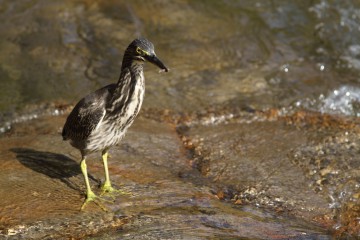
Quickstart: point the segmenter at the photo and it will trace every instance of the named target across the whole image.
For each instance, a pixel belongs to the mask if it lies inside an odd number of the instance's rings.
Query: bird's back
[[[116,84],[110,84],[88,95],[79,101],[69,115],[63,128],[62,135],[64,140],[70,140],[72,145],[77,148],[81,151],[86,147],[86,142],[90,135],[95,130],[97,126],[104,116],[106,112],[106,104],[111,97],[116,87]]]

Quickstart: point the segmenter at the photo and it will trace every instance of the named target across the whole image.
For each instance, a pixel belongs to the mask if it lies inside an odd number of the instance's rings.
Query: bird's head
[[[142,62],[148,61],[152,63],[160,68],[166,72],[168,72],[168,69],[156,55],[155,53],[153,44],[148,40],[144,38],[137,38],[130,44],[126,50],[125,54],[130,56],[134,60],[140,61],[144,61]]]

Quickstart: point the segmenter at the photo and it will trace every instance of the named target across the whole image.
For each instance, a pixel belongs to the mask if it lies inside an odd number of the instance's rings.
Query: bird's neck
[[[121,69],[121,71],[122,73],[124,69],[127,68],[131,69],[132,67],[135,71],[135,68],[141,68],[142,71],[143,67],[143,63],[145,62],[138,60],[134,59],[131,55],[126,52],[123,58]]]
[[[117,83],[111,98],[111,102],[109,110],[112,112],[123,112],[125,107],[129,104],[129,101],[132,101],[134,94],[137,94],[136,89],[142,88],[142,92],[144,89],[143,62],[135,60],[131,60],[127,61],[124,59],[119,79]],[[138,100],[142,102],[142,98]]]
[[[123,89],[121,88],[127,87],[127,85],[131,85],[136,84],[137,80],[139,80],[143,75],[143,66],[144,62],[137,60],[132,60],[134,59],[124,62],[123,60],[123,62],[119,79],[117,83],[117,88]]]

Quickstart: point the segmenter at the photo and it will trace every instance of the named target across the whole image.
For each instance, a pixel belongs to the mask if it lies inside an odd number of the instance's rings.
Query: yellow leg
[[[81,161],[81,165],[80,163],[81,170],[83,174],[86,186],[86,195],[87,195],[86,199],[81,208],[81,210],[83,210],[87,203],[95,200],[97,197],[91,189],[87,172],[86,158],[84,156],[82,160]]]
[[[110,196],[114,198],[114,195],[121,194],[129,195],[130,193],[122,191],[123,190],[118,190],[112,187],[109,175],[108,166],[108,161],[107,163],[108,155],[108,149],[106,149],[102,152],[103,166],[104,164],[105,177],[105,181],[102,187],[101,186],[102,191],[101,195],[108,193],[110,193]]]
[[[81,170],[83,174],[86,186],[86,199],[81,208],[82,211],[88,203],[93,201],[101,208],[105,211],[107,211],[107,210],[103,205],[96,201],[95,200],[99,198],[99,197],[95,195],[95,194],[91,189],[87,172],[86,158],[84,157],[83,157],[80,164]]]
[[[108,149],[106,149],[102,152],[103,166],[104,164],[105,177],[105,181],[102,187],[102,194],[106,193],[107,192],[113,192],[115,190],[111,185],[110,176],[109,178],[108,164],[108,160],[107,162],[108,156]]]

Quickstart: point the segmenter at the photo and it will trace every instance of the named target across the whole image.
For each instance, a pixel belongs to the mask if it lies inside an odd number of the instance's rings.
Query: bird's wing
[[[110,97],[112,92],[115,87],[113,83],[90,94],[78,102],[68,117],[63,129],[62,135],[65,141],[67,139],[80,140],[84,140],[89,137],[92,131],[97,127],[104,117],[106,113],[106,103]]]

